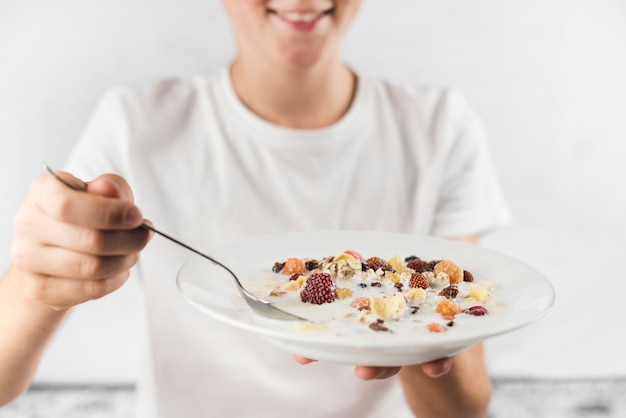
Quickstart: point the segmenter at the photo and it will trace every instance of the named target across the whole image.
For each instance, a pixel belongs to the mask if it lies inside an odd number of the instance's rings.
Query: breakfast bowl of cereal
[[[301,321],[281,321],[260,316],[248,307],[232,281],[223,270],[200,258],[191,258],[178,271],[177,285],[183,297],[196,308],[211,318],[257,334],[282,349],[309,358],[353,364],[388,366],[415,364],[457,354],[488,338],[513,331],[534,322],[548,313],[554,302],[554,288],[541,273],[517,259],[471,244],[414,234],[365,231],[323,231],[269,235],[243,240],[216,249],[210,253],[231,266],[248,290],[279,308],[305,319]]]

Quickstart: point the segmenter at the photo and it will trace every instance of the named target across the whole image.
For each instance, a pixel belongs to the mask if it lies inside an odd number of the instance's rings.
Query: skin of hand
[[[144,248],[151,236],[150,232],[137,228],[143,222],[141,213],[134,203],[131,189],[121,177],[113,175],[104,175],[87,184],[66,173],[59,173],[64,179],[86,191],[82,192],[70,189],[52,176],[47,174],[40,176],[33,181],[26,201],[15,217],[15,235],[12,248],[12,264],[19,271],[22,282],[33,298],[56,310],[63,310],[92,299],[100,298],[122,286],[128,278],[130,268],[137,262],[140,250]]]
[[[147,243],[152,233],[138,227],[142,221],[141,213],[134,204],[130,187],[122,178],[112,175],[104,175],[89,183],[84,183],[66,173],[60,173],[62,177],[86,192],[72,190],[48,173],[34,179],[23,205],[14,218],[15,232],[12,250],[12,265],[0,282],[0,406],[10,402],[27,389],[31,382],[44,349],[72,306],[99,298],[121,287],[129,276],[131,267],[137,262],[139,252]]]

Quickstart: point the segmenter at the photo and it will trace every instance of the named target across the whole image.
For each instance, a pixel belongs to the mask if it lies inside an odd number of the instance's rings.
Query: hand
[[[134,205],[132,192],[125,180],[116,175],[105,175],[87,184],[66,173],[58,173],[65,179],[86,192],[72,190],[49,174],[41,175],[33,181],[24,204],[15,217],[15,234],[12,249],[13,266],[19,271],[24,288],[31,297],[56,310],[64,310],[88,300],[99,298],[121,287],[127,279],[131,268],[138,260],[139,252],[148,243],[151,233],[138,227],[142,221],[141,211]]]
[[[355,366],[355,375],[363,380],[385,379],[394,376],[400,371],[401,367],[386,367],[364,366]],[[438,378],[447,374],[451,369],[453,361],[453,358],[445,358],[424,363],[421,366],[424,374],[432,378]],[[316,361],[305,357],[294,355],[295,360],[299,363],[304,365]]]

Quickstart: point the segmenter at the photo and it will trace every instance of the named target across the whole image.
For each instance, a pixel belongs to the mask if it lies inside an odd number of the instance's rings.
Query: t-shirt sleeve
[[[509,222],[511,218],[511,214],[500,186],[489,148],[482,122],[475,112],[470,108],[462,95],[454,90],[444,95],[441,112],[438,116],[439,128],[434,130],[436,137],[438,160],[441,165],[438,170],[441,175],[439,191],[434,217],[432,231],[433,235],[451,238],[458,238],[484,234]]]

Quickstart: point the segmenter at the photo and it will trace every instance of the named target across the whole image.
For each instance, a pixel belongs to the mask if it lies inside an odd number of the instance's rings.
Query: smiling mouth
[[[322,11],[290,11],[286,10],[284,11],[280,10],[268,9],[269,13],[275,14],[279,17],[291,23],[311,23],[316,21],[322,17],[322,16],[332,14],[333,10],[334,9],[330,9]]]

